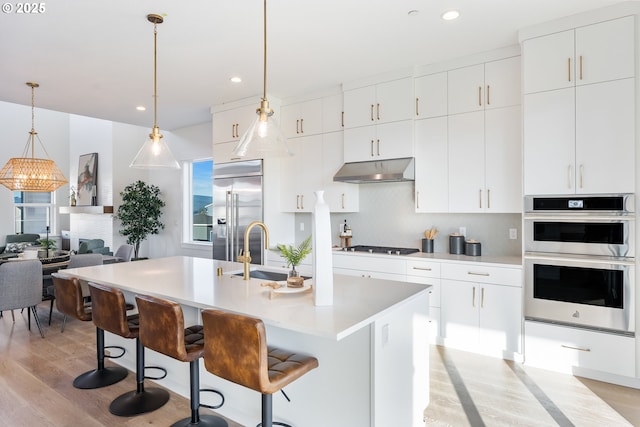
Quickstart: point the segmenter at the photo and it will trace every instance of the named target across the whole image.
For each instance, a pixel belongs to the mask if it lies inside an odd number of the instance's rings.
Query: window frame
[[[183,232],[182,245],[191,246],[198,248],[205,247],[212,247],[213,244],[211,240],[195,240],[193,231],[194,223],[194,183],[193,176],[195,163],[211,162],[213,172],[213,158],[200,158],[183,162],[183,219]],[[211,197],[213,197],[213,182],[211,182]],[[211,179],[214,179],[212,174]]]
[[[44,202],[16,202],[16,193],[23,193],[22,200],[25,199],[24,194],[28,194],[32,192],[13,191],[13,223],[14,233],[19,234],[39,234],[41,237],[47,233],[46,227],[49,226],[49,234],[51,234],[55,228],[55,220],[56,216],[54,215],[55,201],[56,201],[55,192],[39,192],[43,194],[46,193],[50,193],[50,198],[48,203]],[[20,215],[21,209],[37,208],[41,208],[45,208],[44,225],[43,231],[25,230],[24,223],[25,225],[24,210],[22,215]],[[36,216],[36,222],[38,219]]]

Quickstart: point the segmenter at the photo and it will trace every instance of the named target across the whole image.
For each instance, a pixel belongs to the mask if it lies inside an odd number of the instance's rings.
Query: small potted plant
[[[55,240],[47,239],[41,239],[40,238],[39,243],[41,247],[38,251],[38,257],[41,258],[46,258],[50,256],[49,252],[54,250],[55,248],[56,250],[56,244]],[[51,252],[51,255],[53,255],[53,252]]]
[[[311,245],[311,240],[312,236],[310,236],[296,247],[290,245],[278,244],[277,247],[282,257],[286,259],[287,263],[287,266],[291,266],[292,270],[288,273],[290,277],[299,277],[299,273],[296,268],[312,250]]]

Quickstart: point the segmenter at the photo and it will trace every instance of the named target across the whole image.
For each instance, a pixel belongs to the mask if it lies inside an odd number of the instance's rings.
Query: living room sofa
[[[96,253],[104,255],[113,255],[113,251],[110,251],[110,247],[104,247],[104,240],[100,239],[81,239],[79,247],[77,254]]]
[[[0,259],[12,258],[15,257],[24,250],[24,247],[29,246],[37,246],[40,238],[40,234],[15,234],[11,235],[7,235],[6,238],[5,245],[0,247]]]

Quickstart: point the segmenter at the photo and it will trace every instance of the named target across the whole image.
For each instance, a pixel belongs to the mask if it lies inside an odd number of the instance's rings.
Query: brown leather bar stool
[[[166,370],[158,367],[149,367],[147,368],[159,369],[165,373],[159,377],[145,377],[144,348],[139,338],[139,315],[127,315],[127,305],[123,293],[118,289],[105,285],[89,282],[89,289],[91,297],[93,322],[99,328],[125,338],[136,339],[136,373],[137,389],[123,394],[116,398],[110,405],[109,409],[112,414],[120,416],[132,416],[151,412],[163,406],[169,399],[169,392],[160,388],[144,388],[144,378],[159,379],[166,377]]]
[[[172,301],[145,295],[136,295],[136,301],[140,318],[140,327],[139,336],[142,343],[145,347],[166,355],[180,361],[189,362],[190,366],[190,389],[191,417],[177,421],[171,426],[228,427],[227,423],[223,418],[210,415],[199,415],[199,407],[201,406],[211,409],[219,409],[224,403],[224,396],[218,390],[205,389],[199,390],[199,359],[203,356],[205,339],[202,326],[196,325],[185,328],[182,309],[180,305]],[[206,391],[218,394],[222,399],[220,404],[216,406],[201,404],[199,395],[200,391]]]
[[[58,311],[64,314],[82,321],[92,321],[92,315],[90,307],[85,304],[79,279],[72,277],[68,277],[55,273],[51,275],[54,285],[56,296],[55,300]],[[96,370],[89,371],[75,378],[73,382],[74,387],[82,389],[92,389],[99,388],[114,384],[122,380],[127,376],[128,372],[125,368],[119,367],[104,367],[105,352],[105,348],[115,348],[121,349],[123,353],[119,356],[111,358],[121,357],[124,353],[124,349],[120,347],[111,346],[105,347],[104,342],[104,330],[96,326],[97,358],[98,366]],[[66,321],[66,316],[61,327],[63,333]]]
[[[211,373],[219,377],[262,393],[262,427],[271,427],[275,425],[288,426],[286,423],[273,422],[272,405],[272,394],[283,389],[287,385],[318,366],[318,360],[314,357],[274,347],[267,347],[265,324],[260,319],[216,310],[206,310],[201,313],[206,338],[204,360],[205,368]]]

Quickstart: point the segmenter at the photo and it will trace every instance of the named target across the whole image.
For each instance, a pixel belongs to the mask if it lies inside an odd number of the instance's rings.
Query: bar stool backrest
[[[58,311],[65,315],[75,318],[82,321],[92,321],[92,313],[88,310],[85,307],[80,280],[75,277],[71,277],[53,273],[52,276],[55,292],[55,301]]]
[[[181,306],[177,303],[167,300],[146,295],[136,295],[136,302],[140,319],[140,324],[139,337],[144,347],[148,348],[181,361],[191,361],[194,357],[187,352],[187,348],[185,344],[185,332],[183,312]]]
[[[92,304],[92,311],[93,321],[96,327],[120,336],[127,338],[136,338],[138,334],[137,330],[131,330],[128,323],[124,294],[119,289],[97,283],[89,282],[89,288]]]
[[[217,310],[206,310],[202,312],[202,317],[205,336],[205,346],[204,363],[207,370],[217,376],[262,393],[272,393],[280,388],[273,385],[269,377],[269,368],[265,326],[260,319]]]

